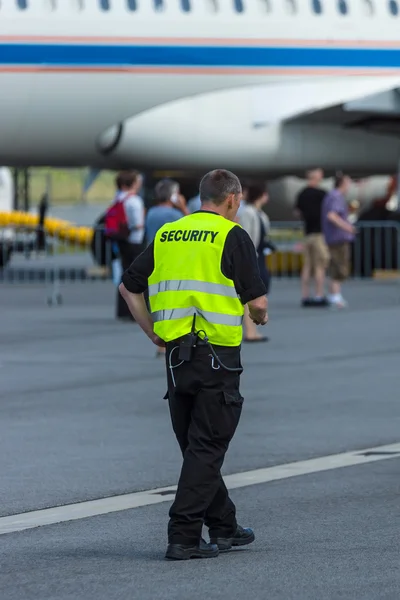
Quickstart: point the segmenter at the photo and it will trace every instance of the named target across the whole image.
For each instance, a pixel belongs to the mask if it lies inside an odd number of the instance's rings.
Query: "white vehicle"
[[[399,108],[395,92],[400,83],[400,4],[398,0],[0,0],[0,164],[110,167],[133,166],[155,169],[187,168],[198,172],[218,165],[243,171],[275,175],[298,172],[316,163],[328,170],[338,166],[362,173],[394,171],[400,151],[400,142],[393,133]],[[382,117],[382,111],[393,116],[389,125]],[[368,95],[367,104],[357,102]]]

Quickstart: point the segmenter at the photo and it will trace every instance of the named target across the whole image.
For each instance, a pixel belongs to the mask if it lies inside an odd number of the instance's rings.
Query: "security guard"
[[[260,277],[254,245],[246,232],[234,221],[242,195],[240,180],[227,170],[216,170],[204,175],[200,185],[201,210],[172,223],[165,224],[157,233],[154,242],[137,258],[123,275],[120,291],[138,324],[157,346],[165,343],[168,386],[167,395],[173,427],[183,455],[183,464],[175,500],[170,510],[166,559],[204,558],[217,556],[219,551],[251,543],[254,539],[253,530],[237,525],[235,506],[230,498],[220,472],[227,449],[239,422],[243,400],[239,390],[239,382],[242,369],[240,354],[242,331],[243,306],[247,303],[253,322],[263,325],[267,322],[267,301],[265,287]],[[201,537],[203,523],[209,528],[210,543],[206,543]],[[151,315],[147,310],[143,295],[148,285]]]

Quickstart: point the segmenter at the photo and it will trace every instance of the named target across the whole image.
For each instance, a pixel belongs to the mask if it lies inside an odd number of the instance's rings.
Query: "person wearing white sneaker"
[[[330,254],[330,261],[329,272],[331,280],[330,283],[330,293],[327,299],[331,305],[336,308],[345,308],[347,304],[342,295],[341,288],[343,282],[348,278],[350,271],[350,244],[354,239],[356,231],[353,225],[349,222],[348,215],[348,209],[345,197],[351,183],[350,177],[342,173],[337,173],[335,177],[334,189],[325,196],[322,207],[321,220],[322,228],[327,246]]]

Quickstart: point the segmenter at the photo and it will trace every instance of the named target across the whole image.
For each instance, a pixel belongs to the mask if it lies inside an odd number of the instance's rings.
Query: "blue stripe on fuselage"
[[[165,46],[68,44],[42,44],[0,43],[0,65],[97,66],[153,66],[176,67],[182,66],[227,67],[288,67],[395,68],[400,67],[400,49],[346,48],[275,47]]]

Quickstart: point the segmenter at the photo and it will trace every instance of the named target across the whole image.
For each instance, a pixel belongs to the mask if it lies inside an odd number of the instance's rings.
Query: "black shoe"
[[[195,545],[169,544],[165,556],[166,559],[175,560],[185,560],[193,558],[208,558],[217,557],[219,553],[219,550],[217,545],[211,543],[207,543],[202,539],[199,544]]]
[[[322,298],[308,298],[302,299],[301,305],[304,307],[324,307],[329,305],[328,299],[324,297]]]
[[[311,298],[303,298],[301,302],[302,307],[309,307],[313,306],[313,302]]]
[[[325,297],[321,297],[323,298],[314,298],[313,300],[315,308],[316,307],[325,307],[329,305],[328,299]]]
[[[240,546],[247,545],[251,543],[255,540],[255,534],[251,528],[244,528],[238,525],[235,533],[232,537],[226,538],[210,538],[211,544],[216,544],[221,552],[222,551],[230,550],[234,546]]]

